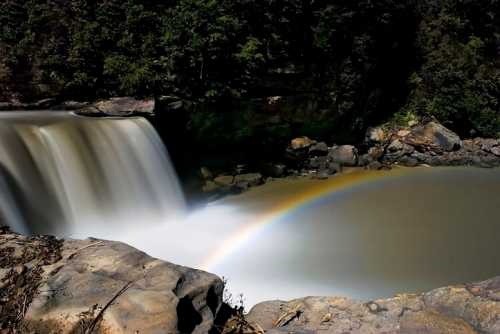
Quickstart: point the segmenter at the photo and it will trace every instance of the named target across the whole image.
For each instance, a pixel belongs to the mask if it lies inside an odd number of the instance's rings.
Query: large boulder
[[[462,141],[458,135],[437,122],[430,122],[424,125],[414,127],[408,135],[403,138],[405,143],[418,148],[421,150],[426,150],[440,152],[448,152],[457,150],[462,147]]]
[[[500,334],[500,276],[490,280],[474,284],[441,288],[422,294],[402,294],[392,298],[364,302],[340,297],[309,297],[288,302],[280,301],[269,301],[254,306],[246,317],[248,324],[254,328],[259,328],[269,333],[280,333],[371,334],[395,333],[410,334]]]
[[[292,140],[291,140],[290,144],[290,148],[293,150],[297,150],[306,149],[316,143],[315,141],[310,139],[310,138],[303,136],[305,137],[299,137]]]
[[[350,145],[343,145],[337,146],[332,148],[328,155],[328,161],[340,164],[346,166],[356,166],[358,161],[358,154],[357,150],[354,146]]]
[[[122,243],[100,240],[57,240],[53,238],[19,236],[2,230],[0,234],[0,284],[2,288],[0,292],[0,323],[7,329],[17,328],[20,332],[39,333],[207,333],[214,327],[214,319],[222,303],[223,282],[215,275],[152,258],[144,253]]]
[[[147,99],[141,100],[130,97],[116,97],[97,102],[92,105],[75,112],[82,115],[95,116],[151,116],[154,114],[155,106],[155,99]]]

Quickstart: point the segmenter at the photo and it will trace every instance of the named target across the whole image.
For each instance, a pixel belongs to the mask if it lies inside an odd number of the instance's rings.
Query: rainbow
[[[367,171],[347,173],[339,177],[333,177],[326,181],[318,181],[315,185],[310,187],[305,191],[290,196],[264,214],[242,228],[225,240],[211,253],[203,260],[200,269],[208,271],[212,271],[230,255],[239,249],[248,242],[256,235],[268,228],[285,217],[333,192],[339,192],[350,189],[354,187],[385,179],[397,177],[408,174],[407,169],[396,169],[389,173],[381,171],[365,172]]]

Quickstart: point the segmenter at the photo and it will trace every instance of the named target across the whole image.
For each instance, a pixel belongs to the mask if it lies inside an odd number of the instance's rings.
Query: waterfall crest
[[[0,112],[0,219],[14,230],[21,233],[49,233],[64,234],[69,233],[77,227],[81,229],[82,225],[113,229],[126,224],[135,225],[162,222],[182,213],[186,207],[177,176],[173,168],[167,151],[157,133],[148,121],[142,117],[126,118],[91,118],[78,116],[64,112],[39,112]]]

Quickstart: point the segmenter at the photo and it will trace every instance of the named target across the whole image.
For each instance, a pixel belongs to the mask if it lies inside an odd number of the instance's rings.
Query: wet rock
[[[155,107],[155,100],[153,99],[140,100],[130,97],[117,97],[97,102],[90,107],[77,111],[78,114],[93,116],[100,114],[106,116],[122,116],[145,115],[153,115]]]
[[[346,166],[356,166],[358,159],[357,150],[354,146],[350,145],[343,145],[337,146],[332,148],[328,155],[328,161],[340,164]]]
[[[457,150],[462,147],[462,142],[459,136],[439,123],[435,122],[430,122],[424,125],[414,127],[411,131],[404,139],[405,143],[418,148],[421,150],[428,150],[440,152],[447,152]]]
[[[380,127],[377,127],[373,128],[368,128],[368,129],[365,136],[365,142],[371,144],[376,144],[383,143],[385,140],[386,136],[384,130]]]
[[[263,329],[268,333],[291,333],[362,334],[402,333],[407,334],[475,334],[484,333],[489,334],[500,333],[500,300],[496,298],[500,290],[500,277],[487,281],[464,286],[456,286],[438,289],[424,294],[401,294],[392,298],[363,302],[337,297],[308,297],[287,302],[283,301],[271,301],[258,304],[252,308],[246,318],[248,322]]]
[[[290,148],[293,150],[299,150],[308,148],[317,142],[314,141],[309,138],[304,136],[305,137],[299,137],[292,140],[290,144]]]
[[[315,156],[326,156],[328,153],[328,148],[327,144],[323,142],[318,142],[320,143],[314,144],[309,147],[309,154]]]
[[[213,327],[215,317],[222,303],[223,282],[215,275],[158,260],[122,243],[100,240],[57,240],[44,237],[21,239],[16,234],[2,233],[0,239],[1,267],[24,268],[11,271],[10,277],[16,278],[9,283],[7,290],[1,289],[0,295],[13,288],[21,291],[19,307],[7,308],[0,304],[2,324],[11,311],[20,320],[14,328],[23,333],[208,333]],[[15,305],[17,298],[13,295],[9,295],[8,305]],[[16,259],[12,255],[18,251],[25,255]]]

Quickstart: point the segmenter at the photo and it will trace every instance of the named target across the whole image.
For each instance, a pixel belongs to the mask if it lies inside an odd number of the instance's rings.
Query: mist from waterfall
[[[47,233],[61,235],[68,235],[84,226],[87,230],[112,231],[130,225],[152,225],[156,222],[164,222],[184,213],[185,203],[179,183],[166,149],[151,124],[143,118],[93,118],[77,116],[66,112],[16,112],[0,112],[0,218],[15,231],[22,233]]]

